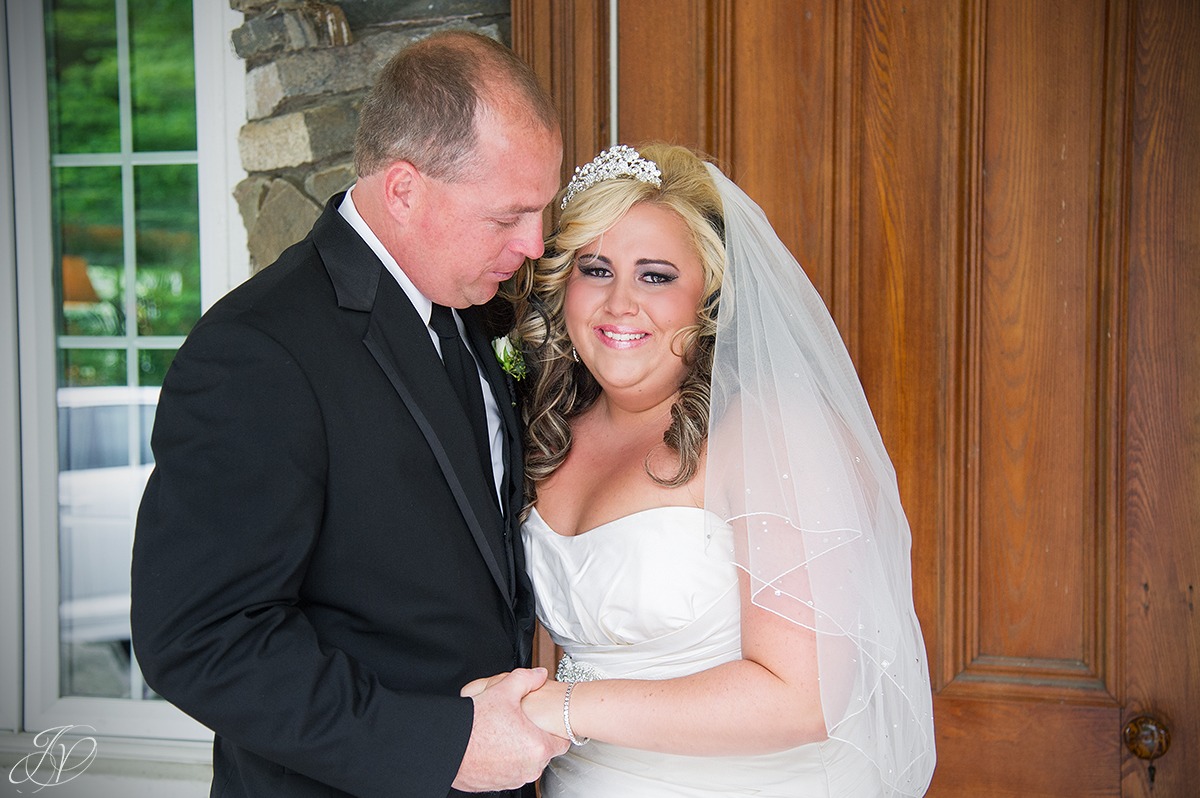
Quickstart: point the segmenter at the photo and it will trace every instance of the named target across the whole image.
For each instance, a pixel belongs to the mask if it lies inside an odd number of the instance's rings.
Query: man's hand
[[[505,672],[489,677],[476,679],[466,684],[460,691],[460,697],[474,697],[480,694],[486,689],[498,683],[508,676],[510,672]]]
[[[478,680],[463,688],[463,694],[471,697],[474,703],[474,715],[471,735],[453,787],[464,792],[478,792],[517,788],[538,778],[550,759],[565,752],[570,745],[567,740],[542,731],[528,720],[521,708],[521,698],[545,683],[547,672],[543,667],[530,670],[516,670],[506,675],[488,678],[481,688]]]

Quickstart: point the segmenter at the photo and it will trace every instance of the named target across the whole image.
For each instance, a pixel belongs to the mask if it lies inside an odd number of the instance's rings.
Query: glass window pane
[[[141,447],[139,464],[152,464],[154,460],[151,444],[151,436],[156,413],[156,399],[154,403],[146,403],[141,405],[139,418]]]
[[[88,387],[125,385],[127,381],[127,358],[126,351],[121,349],[61,349],[59,353],[59,387]]]
[[[130,465],[129,438],[129,414],[125,406],[115,403],[116,396],[111,388],[69,388],[61,391],[58,410],[59,430],[59,472]],[[110,398],[110,404],[97,404],[93,397],[106,395]]]
[[[47,58],[52,153],[95,153],[120,151],[120,138],[116,11],[114,0],[46,0]]]
[[[138,333],[144,335],[183,335],[190,331],[200,314],[200,269],[199,265],[197,168],[193,165],[139,166],[135,171],[135,210],[137,247]]]
[[[121,171],[119,167],[62,167],[53,169],[54,227],[60,270],[61,311],[60,330],[63,334],[97,336],[120,335],[124,333],[124,269]]]
[[[70,639],[79,633],[73,620],[63,620],[64,630],[64,640],[60,645],[60,695],[111,698],[129,698],[131,694],[130,667],[130,643],[128,639],[92,641]],[[74,613],[79,605],[73,604],[63,604],[64,614]],[[124,607],[128,613],[128,601]]]
[[[64,695],[129,697],[138,679],[129,664],[129,565],[137,507],[153,464],[146,442],[158,389],[123,386],[64,387],[58,391],[59,441],[59,531],[61,688]]]
[[[153,462],[150,440],[159,388],[175,353],[160,336],[183,337],[200,316],[199,230],[194,57],[191,2],[181,0],[45,0],[53,153],[73,155],[52,161],[53,236],[59,336],[58,366],[59,622],[61,694],[143,699],[156,697],[144,685],[129,646],[129,565],[137,508]],[[162,163],[175,157],[153,156],[154,165],[137,165],[137,152],[178,153],[183,164]]]
[[[128,0],[131,45],[131,75],[133,110],[133,143],[135,152],[196,150],[196,120],[193,43],[191,3],[174,0]]]
[[[174,358],[176,349],[141,349],[138,354],[139,371],[138,380],[140,385],[160,387],[166,372]]]

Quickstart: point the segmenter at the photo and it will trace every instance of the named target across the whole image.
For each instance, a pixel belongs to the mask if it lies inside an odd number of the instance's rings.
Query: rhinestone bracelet
[[[572,744],[579,746],[585,745],[591,738],[577,738],[572,729],[569,712],[571,696],[577,682],[569,682],[566,689],[563,706],[563,718],[566,735]]]

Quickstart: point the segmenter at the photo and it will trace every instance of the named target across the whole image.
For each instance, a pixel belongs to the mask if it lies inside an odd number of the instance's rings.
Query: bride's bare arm
[[[577,683],[570,698],[570,722],[575,735],[646,750],[687,755],[723,755],[761,753],[782,750],[825,739],[826,732],[817,677],[816,635],[812,632],[750,602],[748,577],[739,571],[743,658],[685,677],[663,680],[607,680]],[[550,733],[564,735],[563,704],[566,684],[549,681],[541,689],[526,696],[522,705],[532,721]]]

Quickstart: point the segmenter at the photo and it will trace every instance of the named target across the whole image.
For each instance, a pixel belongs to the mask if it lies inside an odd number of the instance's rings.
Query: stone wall
[[[240,158],[248,176],[234,191],[246,227],[252,268],[256,271],[272,262],[284,248],[305,236],[330,196],[353,183],[352,149],[359,103],[383,64],[403,45],[444,28],[471,28],[510,44],[510,0],[230,0],[230,7],[245,14],[244,24],[231,33],[232,46],[246,64],[246,104],[248,120],[239,135]]]

